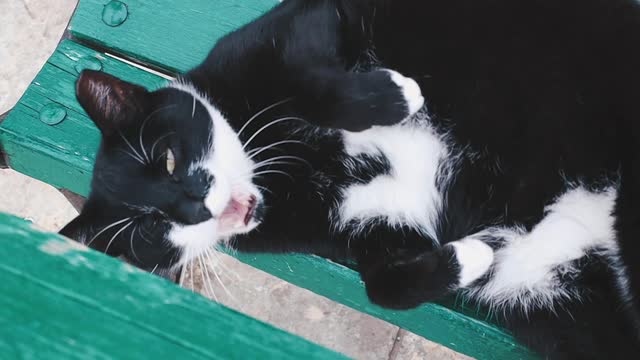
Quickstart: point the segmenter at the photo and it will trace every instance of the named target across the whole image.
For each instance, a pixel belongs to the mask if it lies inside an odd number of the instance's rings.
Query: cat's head
[[[65,235],[111,255],[124,255],[139,266],[149,270],[157,267],[166,269],[201,255],[204,251],[236,234],[249,232],[259,224],[262,210],[262,195],[252,181],[254,164],[244,150],[242,144],[222,113],[205,97],[188,84],[176,83],[152,92],[101,72],[84,71],[78,80],[76,89],[78,101],[102,133],[102,142],[96,158],[90,195],[82,213],[60,232]]]

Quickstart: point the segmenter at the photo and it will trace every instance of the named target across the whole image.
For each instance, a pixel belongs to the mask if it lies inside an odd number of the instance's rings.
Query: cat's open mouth
[[[254,216],[257,203],[257,198],[253,195],[243,196],[233,196],[219,217],[219,227],[222,232],[235,232],[249,225]]]

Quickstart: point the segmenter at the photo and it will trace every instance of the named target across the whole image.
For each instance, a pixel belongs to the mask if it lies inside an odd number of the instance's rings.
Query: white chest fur
[[[391,127],[377,127],[358,133],[344,132],[345,149],[348,155],[355,156],[362,154],[379,155],[386,157],[391,167],[390,173],[378,176],[368,183],[349,186],[343,190],[343,200],[338,209],[338,223],[343,225],[354,220],[365,225],[372,219],[381,219],[391,226],[410,226],[437,240],[435,234],[435,222],[442,205],[442,196],[437,185],[437,180],[448,160],[449,152],[441,136],[437,135],[431,127],[425,125],[411,122]]]

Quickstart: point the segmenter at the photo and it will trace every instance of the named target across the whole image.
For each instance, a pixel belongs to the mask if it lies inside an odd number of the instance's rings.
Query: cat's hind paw
[[[490,269],[494,259],[494,253],[492,248],[481,240],[470,238],[466,238],[461,240],[450,243],[444,246],[452,246],[455,250],[455,255],[459,268],[459,287],[465,287],[477,280],[486,274]]]

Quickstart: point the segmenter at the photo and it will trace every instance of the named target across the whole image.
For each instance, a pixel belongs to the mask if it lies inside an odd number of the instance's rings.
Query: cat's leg
[[[612,214],[617,192],[613,187],[596,193],[580,187],[566,192],[553,204],[548,207],[545,217],[529,232],[519,228],[491,228],[461,240],[449,243],[436,250],[411,257],[401,256],[386,258],[379,262],[362,262],[366,265],[361,272],[372,301],[381,305],[394,308],[410,308],[460,288],[469,288],[471,295],[488,304],[521,306],[552,304],[557,298],[565,298],[572,293],[563,286],[558,271],[566,271],[574,261],[582,258],[595,249],[602,251],[615,251],[617,247],[613,230],[614,219]],[[473,282],[487,274],[480,287]],[[498,244],[495,251],[488,244]]]
[[[311,67],[302,70],[299,85],[296,91],[296,98],[301,112],[306,120],[318,126],[356,131],[366,130],[372,126],[393,125],[416,113],[422,108],[424,101],[419,86],[415,81],[392,70],[380,69],[364,73],[352,73],[337,69]]]
[[[365,2],[319,1],[286,2],[281,10],[296,14],[286,32],[287,40],[273,44],[281,54],[282,78],[279,85],[287,88],[285,92],[295,97],[303,117],[308,121],[318,126],[355,131],[361,131],[376,125],[391,125],[402,121],[422,108],[424,102],[419,85],[415,81],[392,70],[378,68],[368,72],[354,72],[350,69],[362,53],[372,51],[370,41],[372,35],[369,31],[373,21],[374,9]]]
[[[361,275],[366,286],[367,293],[372,302],[384,307],[399,309],[406,309],[415,307],[425,302],[434,300],[472,283],[487,273],[493,262],[494,256],[493,249],[482,241],[481,236],[471,236],[461,240],[449,243],[433,251],[411,255],[405,250],[405,254],[375,257],[370,254],[365,255],[368,259],[359,262]]]

